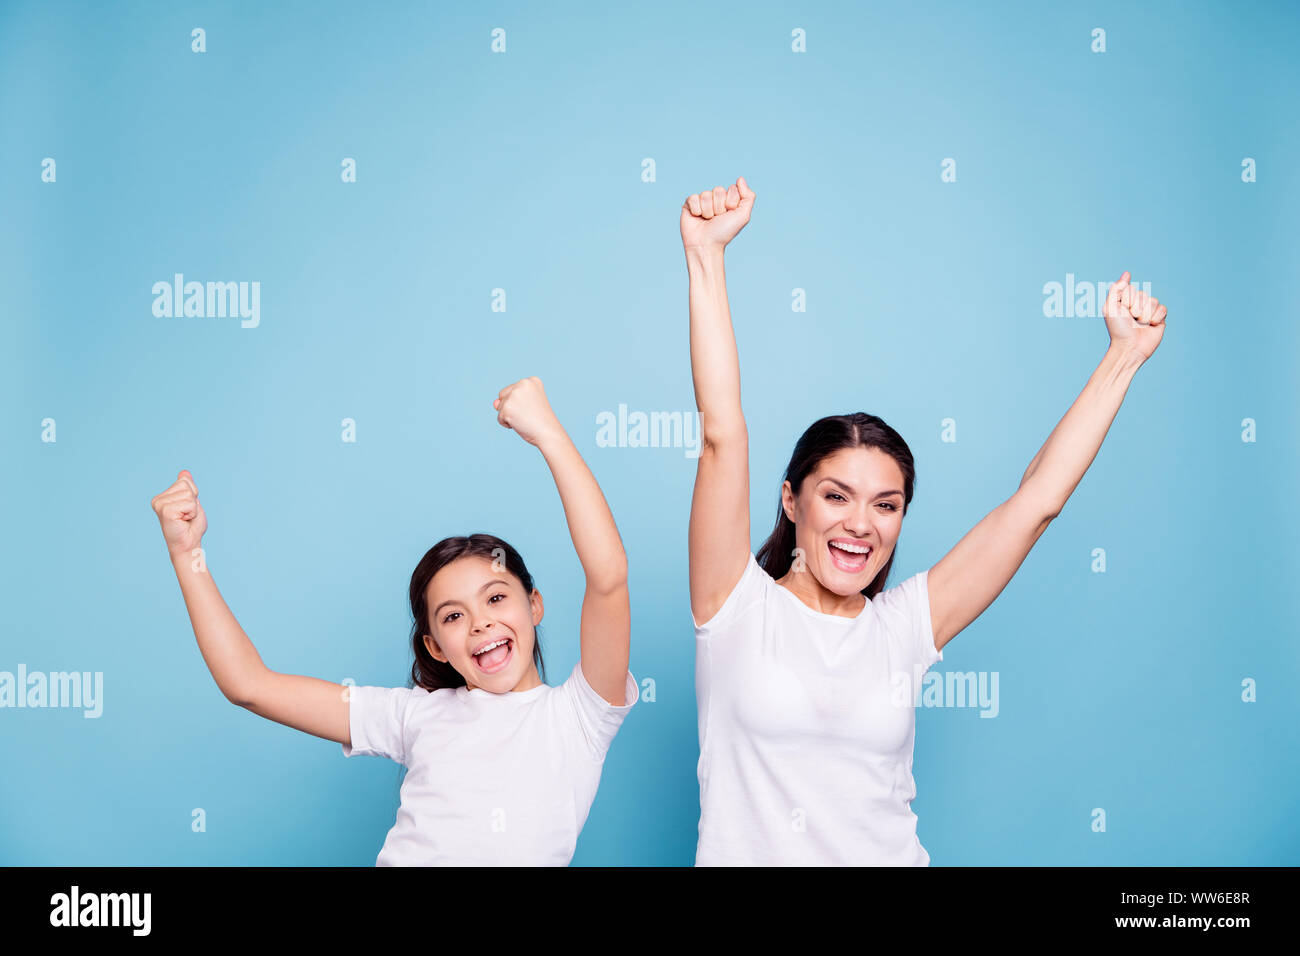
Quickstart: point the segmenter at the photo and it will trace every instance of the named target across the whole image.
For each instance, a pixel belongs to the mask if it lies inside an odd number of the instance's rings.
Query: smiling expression
[[[798,554],[789,572],[779,581],[816,611],[853,616],[863,609],[862,592],[891,557],[901,530],[904,503],[902,471],[894,458],[879,449],[860,446],[839,450],[823,459],[804,480],[796,497],[788,481],[782,487],[782,508],[795,527],[796,548],[801,550],[803,574]]]
[[[449,663],[465,679],[467,688],[500,693],[528,690],[541,684],[533,658],[536,625],[541,621],[544,609],[540,592],[526,593],[518,578],[486,557],[465,555],[444,566],[432,578],[425,593],[432,632],[424,635],[425,645],[435,659]]]

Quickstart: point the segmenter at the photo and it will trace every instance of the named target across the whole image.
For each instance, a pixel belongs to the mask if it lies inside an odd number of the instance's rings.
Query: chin
[[[868,585],[880,569],[869,563],[859,572],[850,572],[832,566],[829,572],[840,581],[844,582],[846,587],[851,587],[853,592],[859,592]]]

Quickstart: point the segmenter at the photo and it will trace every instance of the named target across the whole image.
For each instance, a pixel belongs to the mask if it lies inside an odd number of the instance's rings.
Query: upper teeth
[[[507,642],[508,639],[504,638],[484,646],[475,652],[473,656],[477,656],[490,650]]]
[[[850,544],[832,541],[831,545],[840,549],[848,551],[852,553],[866,554],[871,550],[869,546],[850,545]]]

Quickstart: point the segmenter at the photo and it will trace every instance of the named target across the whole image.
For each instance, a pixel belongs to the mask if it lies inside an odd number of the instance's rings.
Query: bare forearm
[[[1079,396],[1055,428],[1026,470],[1017,493],[1027,495],[1042,501],[1048,514],[1059,513],[1092,463],[1116,415],[1134,375],[1143,362],[1141,357],[1111,346]]]
[[[741,404],[739,360],[727,297],[723,248],[693,247],[685,249],[689,280],[690,350],[694,388],[701,419],[701,428],[705,441],[741,434],[745,428]]]
[[[627,559],[612,513],[596,480],[566,432],[560,428],[537,444],[550,469],[562,502],[572,541],[585,574],[588,590],[608,592],[625,586],[627,581]]]
[[[222,598],[208,570],[194,570],[194,559],[187,554],[171,555],[172,561],[202,656],[223,694],[232,702],[242,705],[247,701],[246,689],[250,687],[256,677],[266,669],[257,651]]]

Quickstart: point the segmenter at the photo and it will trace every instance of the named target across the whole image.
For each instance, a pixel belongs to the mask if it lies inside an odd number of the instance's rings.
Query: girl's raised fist
[[[527,442],[536,446],[549,435],[563,431],[548,402],[540,378],[531,376],[503,388],[492,405],[498,412],[498,422],[505,427],[513,429]]]

